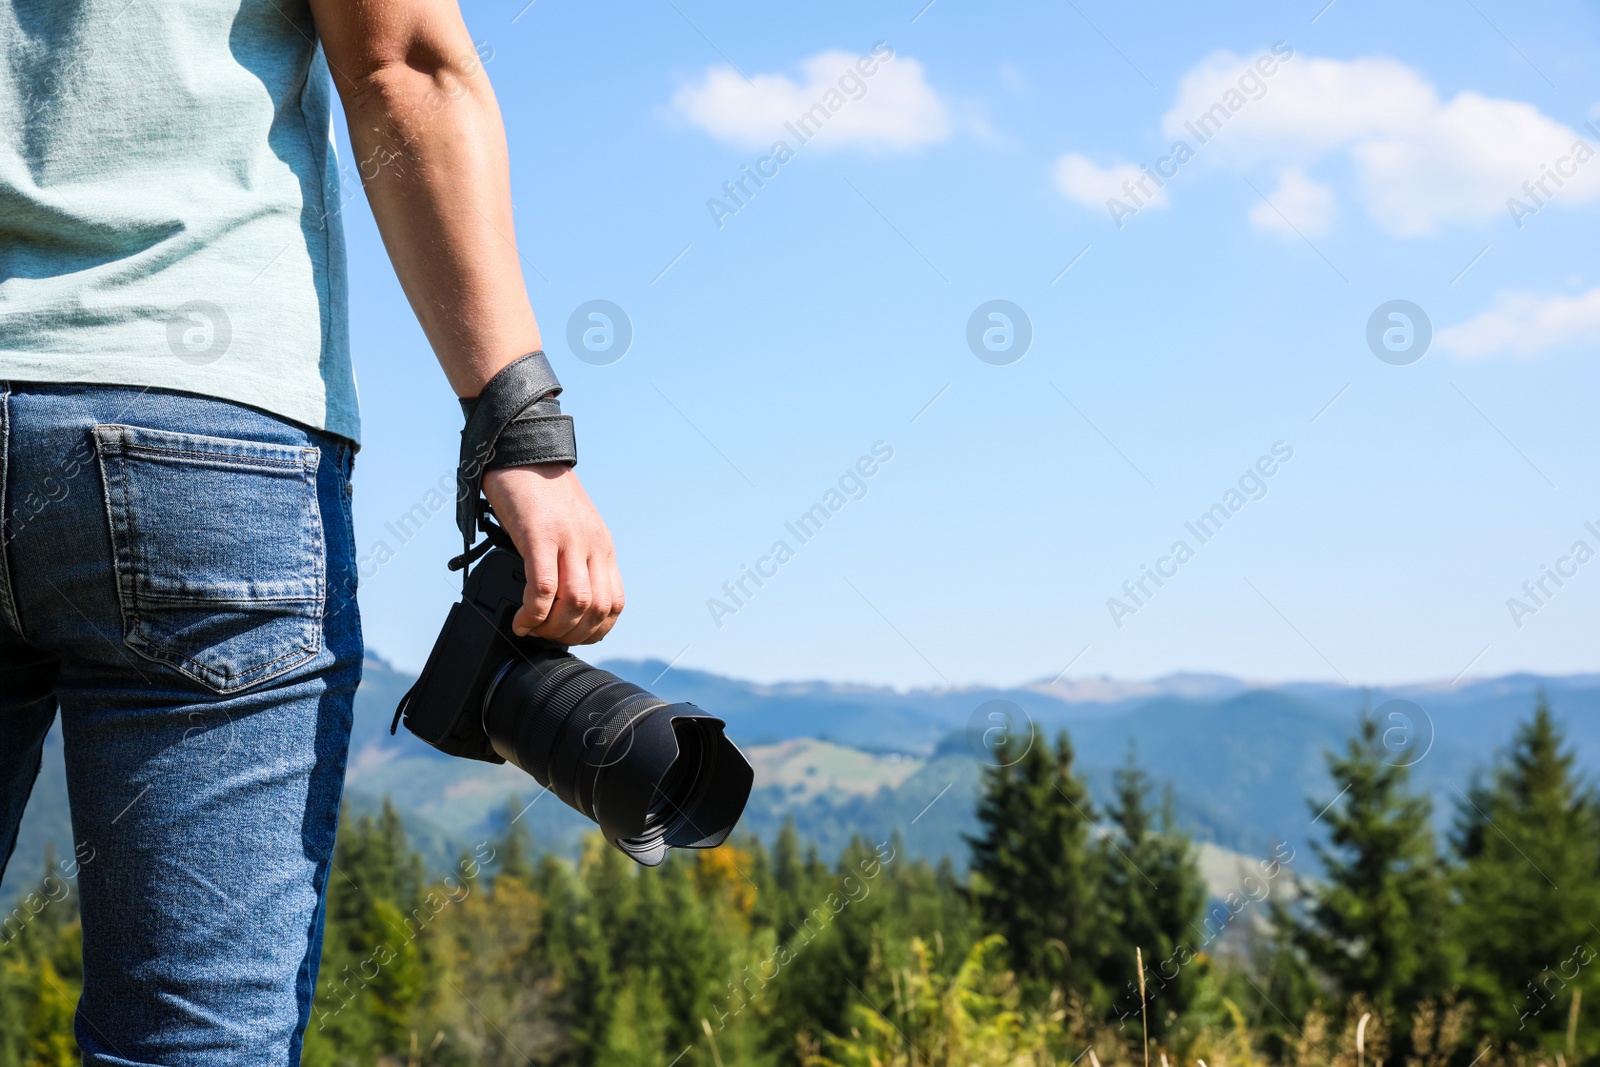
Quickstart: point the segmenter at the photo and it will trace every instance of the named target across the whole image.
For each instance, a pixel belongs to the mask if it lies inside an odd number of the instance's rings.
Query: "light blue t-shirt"
[[[348,343],[346,278],[338,174],[331,140],[329,75],[306,0],[0,0],[0,380],[103,383],[167,388],[239,402],[358,441],[359,425]]]

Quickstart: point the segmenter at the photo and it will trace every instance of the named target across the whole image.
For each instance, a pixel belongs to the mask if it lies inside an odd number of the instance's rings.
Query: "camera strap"
[[[477,398],[460,400],[466,421],[462,432],[458,473],[456,521],[463,535],[463,553],[449,562],[449,569],[464,571],[493,546],[517,551],[508,534],[493,519],[493,513],[480,491],[485,470],[546,463],[576,464],[576,443],[571,415],[561,414],[557,398],[562,389],[543,351],[535,351],[512,362],[490,379]],[[474,546],[474,536],[481,531],[486,539]]]

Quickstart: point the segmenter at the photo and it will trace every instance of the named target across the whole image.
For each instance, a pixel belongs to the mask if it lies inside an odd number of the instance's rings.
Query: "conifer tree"
[[[0,1060],[0,1064],[59,1067],[78,1064],[79,1060],[73,1033],[73,1017],[82,984],[81,927],[78,919],[76,889],[71,880],[63,877],[53,849],[47,851],[41,880],[22,888],[16,899],[0,910]]]
[[[508,800],[502,816],[505,824],[503,834],[494,840],[496,876],[514,877],[526,883],[532,879],[534,859],[531,834],[520,818],[526,809],[517,795]]]
[[[1328,838],[1311,846],[1323,864],[1324,878],[1309,885],[1305,912],[1291,925],[1293,942],[1332,984],[1345,1002],[1359,995],[1402,1027],[1419,1003],[1445,995],[1455,982],[1457,968],[1446,932],[1447,882],[1431,828],[1431,801],[1410,791],[1408,766],[1387,760],[1379,722],[1366,715],[1342,754],[1330,752],[1326,762],[1339,799],[1327,807],[1314,797],[1307,804]]]
[[[1113,1013],[1120,1018],[1137,1020],[1140,1006],[1136,947],[1144,960],[1150,1035],[1163,1036],[1195,1000],[1203,965],[1197,962],[1192,944],[1209,893],[1199,870],[1192,842],[1176,828],[1173,802],[1169,790],[1157,821],[1148,805],[1152,785],[1130,749],[1127,764],[1114,775],[1116,799],[1110,812],[1113,829],[1102,841],[1104,911],[1114,917],[1116,938],[1106,959],[1103,978],[1113,997]]]
[[[1102,1011],[1110,999],[1099,977],[1110,946],[1101,892],[1103,856],[1091,843],[1095,814],[1086,786],[1075,773],[1073,746],[1063,730],[1053,750],[1039,739],[1015,764],[987,768],[977,814],[981,834],[968,840],[972,850],[971,892],[986,929],[1004,936],[1010,962],[1027,997],[1040,1001],[1054,988],[1078,994]]]
[[[886,917],[887,895],[882,889],[883,875],[866,882],[860,872],[878,853],[858,838],[852,838],[832,871],[822,866],[813,849],[808,859],[805,881],[810,895],[800,899],[803,910],[775,963],[779,966],[774,974],[771,966],[740,975],[740,983],[765,1014],[771,1046],[791,1055],[797,1033],[815,1035],[842,1027],[852,1004],[876,995],[869,972],[877,945],[875,938]]]
[[[808,870],[802,859],[798,833],[793,815],[784,820],[776,837],[772,852],[772,883],[768,891],[762,894],[758,900],[759,921],[773,926],[780,942],[791,937],[802,921],[808,908],[806,902],[814,894],[810,892]]]
[[[1509,754],[1495,766],[1487,780],[1462,795],[1456,841],[1463,862],[1456,881],[1461,907],[1455,934],[1466,954],[1465,990],[1475,1003],[1483,1034],[1531,1050],[1542,1045],[1552,1051],[1563,1049],[1573,999],[1579,992],[1582,1016],[1575,1034],[1579,1056],[1592,1056],[1600,1047],[1594,1025],[1600,998],[1600,814],[1592,788],[1576,771],[1574,757],[1541,694],[1532,718],[1518,730]]]
[[[305,1060],[310,1065],[345,1062],[347,1057],[375,1056],[404,1045],[417,1012],[431,991],[431,972],[422,935],[444,903],[436,894],[425,892],[422,858],[409,847],[400,815],[387,799],[377,817],[344,818],[336,847],[327,893],[321,972],[306,1039]]]

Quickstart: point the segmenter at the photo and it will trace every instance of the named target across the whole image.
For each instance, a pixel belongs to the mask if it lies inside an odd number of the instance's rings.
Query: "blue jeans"
[[[0,856],[9,857],[40,762],[41,745],[60,707],[73,829],[83,931],[84,985],[74,1027],[86,1064],[297,1064],[320,954],[323,910],[362,656],[349,499],[350,445],[240,405],[154,389],[0,382],[0,515],[5,521],[0,563]]]

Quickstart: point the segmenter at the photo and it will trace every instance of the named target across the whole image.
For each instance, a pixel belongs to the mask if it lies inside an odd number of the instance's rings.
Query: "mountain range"
[[[1334,800],[1324,754],[1347,743],[1364,709],[1378,717],[1392,759],[1412,765],[1416,786],[1434,797],[1441,833],[1469,788],[1544,693],[1587,772],[1600,770],[1600,675],[1549,677],[1521,674],[1474,681],[1362,689],[1323,683],[1258,684],[1219,675],[1177,674],[1147,682],[1090,679],[1019,686],[907,691],[827,682],[757,684],[644,659],[600,664],[672,701],[690,701],[721,716],[757,768],[756,788],[740,828],[769,839],[787,817],[828,857],[856,834],[879,841],[898,831],[913,854],[964,861],[983,764],[997,757],[982,743],[997,711],[1010,720],[1009,745],[1046,744],[1066,729],[1096,799],[1108,798],[1114,769],[1133,757],[1163,786],[1170,786],[1178,820],[1206,848],[1207,873],[1226,879],[1231,855],[1262,855],[1279,839],[1296,847],[1301,873],[1316,872],[1308,844],[1315,839],[1320,809]],[[590,825],[514,768],[449,758],[402,731],[389,735],[394,706],[414,679],[371,655],[357,701],[346,790],[347,805],[356,815],[376,810],[387,796],[403,814],[413,841],[437,869],[517,817],[541,847],[571,854]],[[52,733],[0,900],[37,875],[47,845],[67,855],[71,839],[58,729]]]

